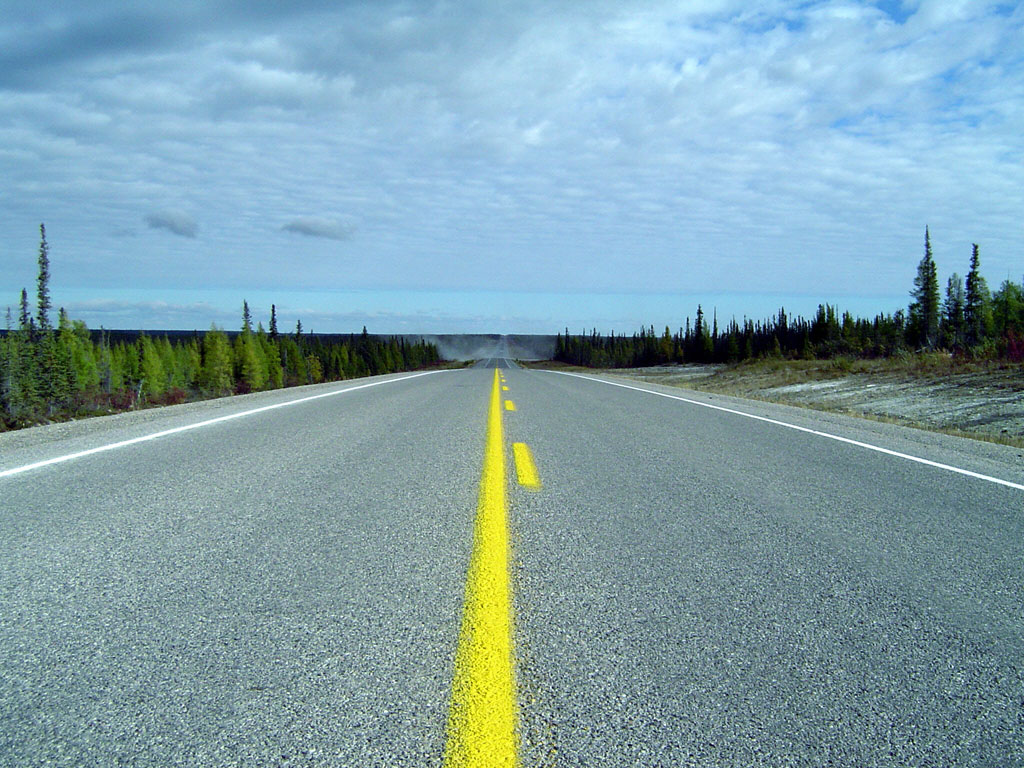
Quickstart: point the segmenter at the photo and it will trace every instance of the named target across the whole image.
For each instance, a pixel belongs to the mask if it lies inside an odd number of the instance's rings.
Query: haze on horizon
[[[700,302],[721,317],[768,317],[780,306],[807,315],[824,300],[865,316],[906,307],[927,224],[941,276],[966,273],[972,242],[981,245],[982,270],[992,287],[1024,273],[1024,141],[1024,10],[1019,4],[968,1],[666,2],[521,3],[513,9],[482,2],[241,3],[237,2],[68,3],[6,0],[0,26],[0,306],[15,307],[22,286],[34,291],[39,222],[47,223],[54,303],[95,328],[237,328],[244,298],[264,325],[274,302],[282,325],[323,332],[426,333],[554,333],[566,327],[632,332],[644,324],[678,327]]]

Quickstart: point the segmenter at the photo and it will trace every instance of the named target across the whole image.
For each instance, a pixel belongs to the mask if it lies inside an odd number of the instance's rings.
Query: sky
[[[865,317],[906,307],[928,226],[940,278],[967,271],[973,242],[980,245],[982,271],[993,288],[1024,273],[1024,5],[976,0],[837,1],[655,0],[496,2],[193,0],[82,3],[0,0],[0,308],[17,306],[22,286],[34,298],[40,223],[47,224],[53,303],[94,328],[197,329],[240,326],[243,299],[265,326],[275,303],[281,327],[327,332],[424,333],[553,333],[565,327],[629,333],[645,325],[680,327],[700,304],[722,320],[771,317],[779,307],[808,316],[823,301]]]

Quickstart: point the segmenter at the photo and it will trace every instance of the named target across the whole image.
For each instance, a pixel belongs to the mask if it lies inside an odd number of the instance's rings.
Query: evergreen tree
[[[934,349],[938,341],[939,317],[939,291],[936,266],[932,256],[929,231],[926,226],[925,245],[925,253],[918,265],[917,274],[914,280],[914,289],[911,293],[913,300],[909,308],[911,331],[914,336],[912,343],[927,349]]]
[[[26,290],[22,288],[18,328],[7,336],[9,387],[6,406],[9,416],[16,422],[34,419],[42,406],[38,370],[38,358],[34,344],[34,322],[29,312]]]
[[[252,334],[252,323],[250,310],[247,301],[243,299],[243,321],[242,332],[248,334]]]
[[[963,279],[955,272],[948,279],[947,284],[946,295],[943,306],[942,334],[944,344],[951,349],[961,349],[964,344],[964,318],[965,296]]]
[[[980,274],[979,268],[980,262],[978,245],[973,243],[970,267],[966,280],[964,313],[965,341],[968,347],[974,347],[982,344],[988,334],[991,323],[991,298],[985,279]]]
[[[53,330],[41,332],[35,345],[36,361],[36,378],[40,399],[47,414],[52,416],[58,407],[58,401],[63,401],[67,395],[64,378],[59,368],[57,340]]]
[[[280,351],[276,342],[270,338],[260,325],[255,338],[261,350],[261,356],[265,363],[266,367],[264,379],[265,385],[270,388],[279,388],[283,386],[284,382]]]
[[[13,329],[11,312],[8,307],[6,322],[7,332],[5,339],[0,340],[0,406],[5,417],[0,422],[5,421],[11,424],[17,424],[33,418],[38,407],[37,394],[33,374],[35,362],[31,347],[27,326]]]
[[[37,323],[40,333],[48,333],[52,328],[49,318],[49,311],[52,307],[49,292],[49,269],[48,246],[45,231],[45,224],[40,224],[40,233],[41,237],[38,260],[37,297]]]
[[[27,333],[30,337],[34,335],[34,324],[30,314],[27,296],[27,290],[23,288],[21,294],[20,302],[19,325],[19,329]]]
[[[278,337],[278,329],[276,311],[276,305],[272,304],[269,328],[269,338],[274,341],[276,341]]]
[[[1024,331],[1024,291],[1021,286],[1006,279],[1001,285],[992,298],[993,332],[999,339],[1006,340],[1010,335],[1020,336]]]
[[[62,409],[67,407],[78,389],[73,362],[75,343],[75,339],[72,324],[65,310],[61,308],[58,315],[59,319],[57,332],[54,339],[55,355],[53,394],[53,409]]]

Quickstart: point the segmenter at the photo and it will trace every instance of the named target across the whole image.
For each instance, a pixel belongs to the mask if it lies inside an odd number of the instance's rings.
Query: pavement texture
[[[516,409],[503,412],[505,440],[529,445],[542,483],[538,491],[519,487],[509,466],[509,504],[521,766],[1024,766],[1024,492],[722,412],[550,372],[517,369],[500,348],[479,367],[402,380],[249,416],[0,479],[0,765],[127,765],[440,766],[494,367],[501,367]],[[0,434],[0,470],[268,403],[366,383],[362,381],[228,399],[211,405],[93,421],[15,438]],[[801,423],[1021,483],[1017,452],[951,438],[766,404],[686,393],[695,399]]]

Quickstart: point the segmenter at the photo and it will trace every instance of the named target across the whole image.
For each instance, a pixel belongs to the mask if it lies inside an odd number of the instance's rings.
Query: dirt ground
[[[924,362],[856,361],[767,361],[735,366],[686,365],[614,370],[605,372],[673,386],[752,398],[874,418],[1024,447],[1024,369],[1019,365],[978,364],[964,365],[938,359]]]

